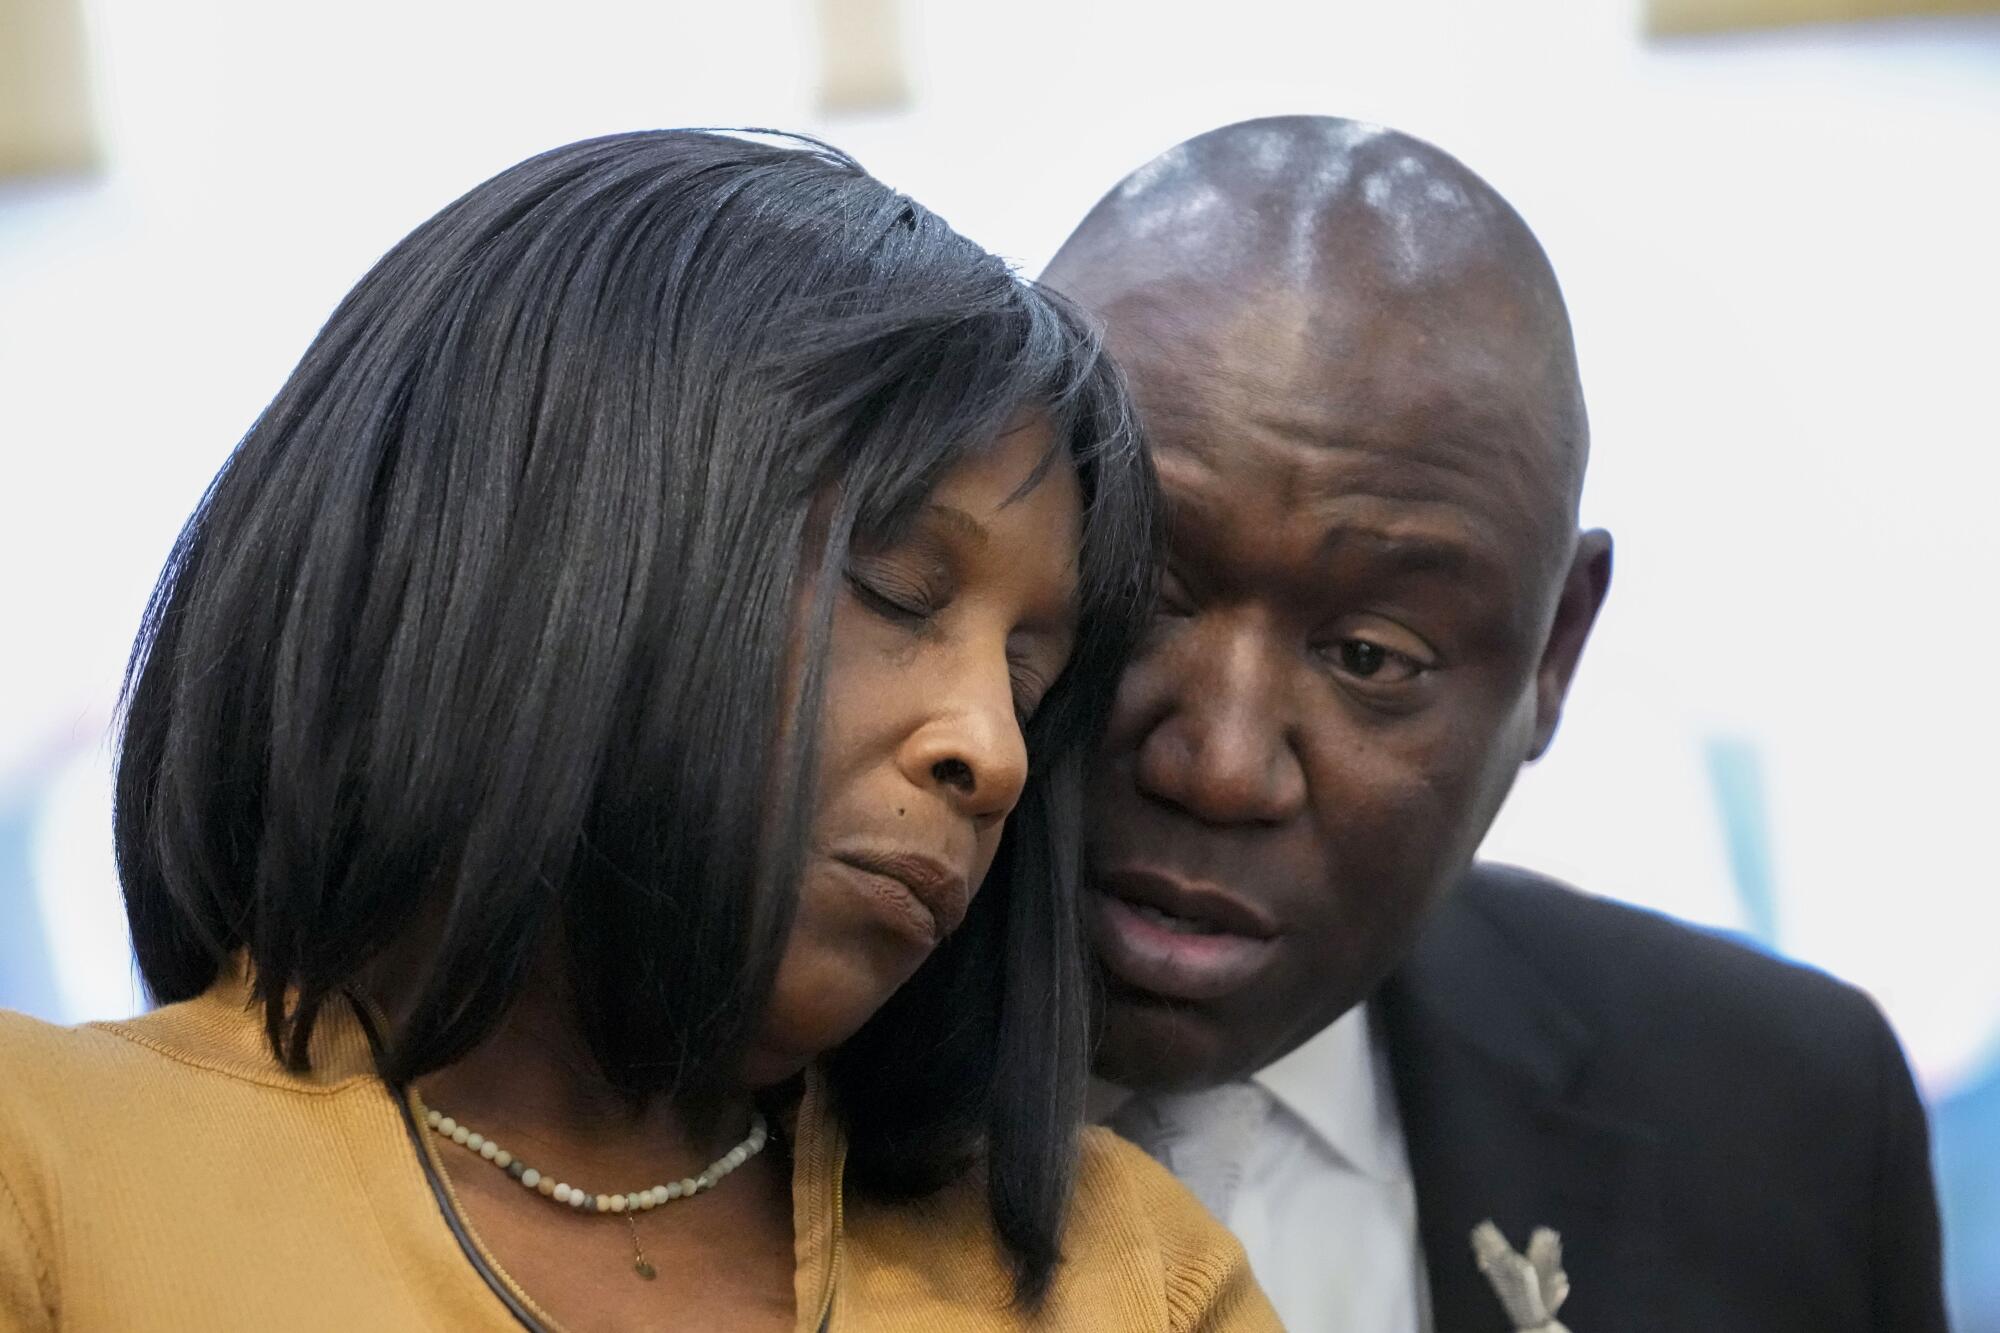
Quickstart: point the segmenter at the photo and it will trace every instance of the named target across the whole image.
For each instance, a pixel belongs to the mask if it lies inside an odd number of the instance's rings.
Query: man
[[[1159,1155],[1238,1231],[1289,1327],[1374,1333],[1499,1331],[1512,1326],[1473,1259],[1469,1236],[1488,1217],[1519,1247],[1541,1226],[1559,1231],[1572,1292],[1560,1319],[1577,1332],[1941,1330],[1939,1244],[1922,1111],[1896,1041],[1869,1000],[1838,982],[1525,873],[1471,863],[1520,766],[1546,749],[1611,574],[1610,536],[1577,528],[1587,429],[1568,319],[1550,266],[1527,226],[1489,186],[1444,152],[1405,136],[1337,119],[1289,118],[1236,124],[1182,144],[1136,172],[1095,207],[1045,275],[1097,313],[1133,384],[1169,501],[1170,553],[1158,622],[1124,682],[1092,788],[1095,935],[1110,994],[1101,1072],[1135,1094],[1112,1121]]]

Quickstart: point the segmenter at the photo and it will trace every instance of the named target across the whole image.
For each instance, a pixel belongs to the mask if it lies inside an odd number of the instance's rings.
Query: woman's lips
[[[955,872],[936,859],[915,853],[874,849],[846,849],[831,858],[844,871],[852,884],[889,925],[927,947],[935,946],[958,927],[969,908],[970,887],[966,877]]]
[[[1090,894],[1093,938],[1101,962],[1112,975],[1132,987],[1164,997],[1192,1001],[1213,1000],[1233,992],[1249,981],[1268,963],[1279,944],[1275,936],[1258,937],[1221,928],[1210,922],[1174,916],[1166,910],[1099,890]]]

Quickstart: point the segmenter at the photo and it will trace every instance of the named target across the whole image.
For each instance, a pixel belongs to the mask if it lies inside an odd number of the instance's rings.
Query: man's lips
[[[1260,940],[1272,939],[1280,933],[1277,922],[1268,911],[1214,885],[1156,869],[1123,867],[1095,875],[1095,886],[1112,897],[1143,906],[1219,931]]]
[[[895,925],[929,945],[939,943],[961,924],[969,907],[971,893],[968,877],[955,871],[936,858],[905,850],[849,847],[835,852],[832,858],[857,873],[858,885]]]
[[[1099,875],[1090,902],[1093,937],[1101,961],[1112,975],[1130,986],[1168,998],[1195,1001],[1217,999],[1243,986],[1268,963],[1278,947],[1279,928],[1267,912],[1222,890],[1153,871],[1130,869]]]

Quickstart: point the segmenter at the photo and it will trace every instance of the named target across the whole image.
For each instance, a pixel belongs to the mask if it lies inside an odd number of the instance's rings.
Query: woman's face
[[[1067,663],[1073,641],[1082,498],[1074,469],[1060,458],[1027,493],[1017,494],[1052,444],[1046,422],[1017,429],[944,477],[901,543],[886,549],[856,548],[837,594],[827,657],[816,807],[793,926],[749,1072],[754,1083],[776,1081],[853,1035],[958,924],[992,863],[1003,829],[1028,777],[1023,725]]]

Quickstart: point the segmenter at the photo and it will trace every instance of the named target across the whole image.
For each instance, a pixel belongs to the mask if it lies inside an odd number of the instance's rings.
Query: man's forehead
[[[1148,411],[1169,412],[1208,406],[1236,414],[1264,403],[1384,421],[1476,411],[1488,418],[1550,417],[1563,443],[1581,444],[1583,423],[1568,322],[1553,272],[1528,227],[1494,190],[1461,162],[1431,145],[1380,127],[1326,117],[1280,117],[1225,127],[1175,146],[1135,172],[1101,201],[1052,263],[1048,277],[1103,317],[1115,355],[1127,365]]]
[[[1447,510],[1461,515],[1509,516],[1493,535],[1537,538],[1569,523],[1563,480],[1548,451],[1519,431],[1475,426],[1476,418],[1466,418],[1461,428],[1414,420],[1373,431],[1300,429],[1294,417],[1275,427],[1273,417],[1244,416],[1227,420],[1201,413],[1162,423],[1152,433],[1152,448],[1169,498],[1199,490],[1231,505],[1243,504],[1254,491],[1280,510],[1336,507],[1352,514],[1362,507],[1406,513]]]
[[[1550,510],[1517,478],[1496,478],[1490,485],[1449,468],[1429,468],[1404,456],[1383,456],[1367,450],[1268,448],[1246,434],[1229,440],[1155,450],[1167,504],[1169,545],[1185,577],[1190,571],[1201,581],[1323,590],[1334,577],[1350,592],[1363,584],[1378,589],[1419,579],[1480,603],[1508,621],[1537,615],[1550,561],[1563,535],[1552,526]]]
[[[1453,449],[1472,442],[1508,455],[1511,467],[1566,450],[1574,385],[1514,325],[1482,330],[1471,319],[1443,329],[1376,318],[1364,311],[1351,321],[1282,290],[1231,297],[1217,292],[1159,289],[1142,301],[1114,301],[1105,312],[1108,345],[1128,375],[1153,434],[1170,439],[1249,427],[1301,442],[1348,443],[1383,449],[1430,444]]]
[[[1372,370],[1367,358],[1336,359],[1309,375],[1279,356],[1244,354],[1245,343],[1195,356],[1156,340],[1129,358],[1127,367],[1170,502],[1203,497],[1221,507],[1208,522],[1267,499],[1273,511],[1251,522],[1279,523],[1290,510],[1320,512],[1327,523],[1366,521],[1398,529],[1415,519],[1459,533],[1506,563],[1525,556],[1538,565],[1574,524],[1576,445],[1564,436],[1568,421],[1553,395],[1520,384],[1507,368],[1477,363],[1415,371],[1407,364]]]

